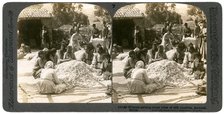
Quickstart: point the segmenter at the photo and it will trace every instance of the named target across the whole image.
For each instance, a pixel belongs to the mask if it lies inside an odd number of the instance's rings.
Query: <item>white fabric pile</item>
[[[81,61],[82,61],[83,54],[85,53],[85,50],[79,50],[74,53],[76,58],[76,60]]]
[[[93,38],[95,39],[91,39],[90,41],[94,47],[95,49],[98,44],[99,44],[103,46],[106,45],[104,43],[104,39],[98,38]]]
[[[129,56],[128,53],[121,53],[117,56],[115,57],[120,60],[124,60],[125,58]]]
[[[93,75],[93,69],[85,63],[81,61],[73,60],[74,61],[65,62],[58,65],[56,69],[56,74],[60,80],[61,80],[69,87],[67,88],[78,87],[92,87],[97,86],[100,84],[97,82],[97,78]]]
[[[196,43],[196,38],[192,37],[185,37],[187,38],[183,38],[182,41],[182,43],[183,41],[185,45],[188,46],[191,42],[195,47]]]
[[[173,60],[176,50],[175,47],[174,49],[167,51],[166,54],[168,60]]]
[[[147,68],[147,73],[148,77],[158,84],[158,86],[170,86],[179,87],[183,87],[188,84],[189,84],[189,78],[186,74],[185,68],[184,70],[180,65],[173,61],[166,60],[162,60],[160,61],[159,61],[149,64]]]

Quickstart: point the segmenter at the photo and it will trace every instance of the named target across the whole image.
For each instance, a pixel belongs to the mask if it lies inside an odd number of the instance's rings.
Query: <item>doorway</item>
[[[23,43],[31,47],[31,48],[40,49],[41,47],[41,34],[42,24],[40,19],[32,19],[28,20],[20,20],[18,23],[19,36],[18,41],[19,39],[18,44],[20,47],[21,43]]]
[[[113,30],[112,28],[113,36],[113,42],[123,47],[124,48],[129,49],[134,48],[134,27],[135,25],[133,19],[123,19],[115,20],[114,18],[113,23]]]

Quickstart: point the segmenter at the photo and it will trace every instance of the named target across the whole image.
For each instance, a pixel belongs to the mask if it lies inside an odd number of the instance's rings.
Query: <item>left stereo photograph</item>
[[[97,5],[77,3],[44,3],[42,4],[37,4],[26,7],[19,14],[17,22],[17,101],[20,103],[111,103],[111,82],[112,60],[110,56],[111,54],[112,33],[111,31],[112,19],[108,12],[101,7]]]

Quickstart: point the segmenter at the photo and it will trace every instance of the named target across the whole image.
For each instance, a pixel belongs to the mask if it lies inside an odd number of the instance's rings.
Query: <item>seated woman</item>
[[[35,63],[34,66],[33,70],[32,75],[35,79],[40,77],[41,70],[43,69],[45,64],[47,61],[46,56],[46,52],[42,51],[39,51],[38,54],[38,58]]]
[[[150,82],[147,76],[146,71],[144,68],[144,62],[142,61],[138,61],[135,66],[136,67],[132,70],[131,77],[131,78],[128,83],[130,91],[130,93],[137,94],[146,93],[146,88],[147,84],[151,83]]]
[[[147,75],[146,70],[145,68],[144,70],[145,65],[144,67],[144,62],[142,61],[138,61],[135,66],[135,69],[133,69],[131,74],[131,78],[128,82],[128,86],[129,86],[130,93],[135,94],[139,94],[150,93],[158,89],[163,87],[162,84],[159,84],[154,81],[155,80],[150,80]]]
[[[126,62],[123,70],[124,74],[125,79],[126,78],[130,78],[131,77],[131,73],[132,71],[135,67],[135,65],[137,61],[135,54],[135,52],[134,51],[130,51],[129,54],[128,60]]]
[[[72,50],[72,46],[68,46],[67,49],[68,50],[64,53],[63,62],[72,60],[76,60],[76,58]]]
[[[165,53],[164,48],[162,45],[159,45],[158,48],[158,50],[155,55],[155,60],[160,60],[167,59],[167,57]]]
[[[60,82],[58,78],[55,73],[55,70],[53,69],[54,63],[52,61],[48,61],[45,65],[44,68],[41,73],[39,82],[38,83],[39,92],[42,94],[60,93],[64,91],[66,89],[66,85],[61,83]]]

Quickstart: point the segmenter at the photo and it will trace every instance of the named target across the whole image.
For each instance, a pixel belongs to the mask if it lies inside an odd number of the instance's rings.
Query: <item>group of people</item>
[[[166,24],[162,30],[162,39],[161,37],[162,42],[160,44],[156,43],[156,42],[152,44],[151,49],[146,48],[148,47],[141,46],[141,44],[136,44],[136,48],[132,50],[129,52],[129,56],[126,62],[123,70],[125,78],[130,79],[129,85],[131,94],[132,93],[146,93],[148,92],[147,88],[147,84],[152,83],[148,78],[146,74],[146,70],[145,68],[149,64],[153,62],[162,60],[166,59],[174,61],[180,64],[184,67],[188,69],[189,69],[191,75],[193,75],[195,79],[204,79],[204,78],[206,74],[206,67],[205,69],[206,60],[201,57],[205,53],[201,53],[201,48],[199,47],[203,45],[204,41],[201,41],[206,39],[206,34],[204,31],[204,25],[201,25],[201,27],[198,27],[198,25],[196,21],[196,26],[194,32],[189,28],[187,23],[183,25],[185,25],[183,36],[184,37],[189,37],[193,35],[195,36],[197,42],[195,46],[191,43],[187,45],[182,41],[174,37],[173,33],[172,32],[172,24]],[[171,55],[167,55],[172,51]]]
[[[54,48],[50,49],[46,47],[42,50],[38,52],[38,56],[33,69],[33,74],[32,74],[35,79],[41,79],[38,84],[40,88],[40,93],[58,93],[63,92],[66,88],[64,84],[63,86],[63,83],[59,81],[56,75],[54,70],[57,66],[58,65],[64,62],[68,62],[72,60],[76,60],[85,62],[85,63],[99,71],[98,75],[102,75],[105,80],[110,80],[111,78],[112,66],[111,62],[110,55],[105,47],[99,44],[95,47],[93,46],[91,42],[83,42],[82,37],[79,33],[79,27],[81,27],[77,24],[78,25],[74,25],[72,29],[70,30],[71,36],[69,40],[69,43],[63,42],[62,41],[61,46],[58,50]],[[91,37],[95,37],[96,33],[93,33]],[[103,24],[106,25],[106,23]],[[97,28],[92,28],[95,29]]]

